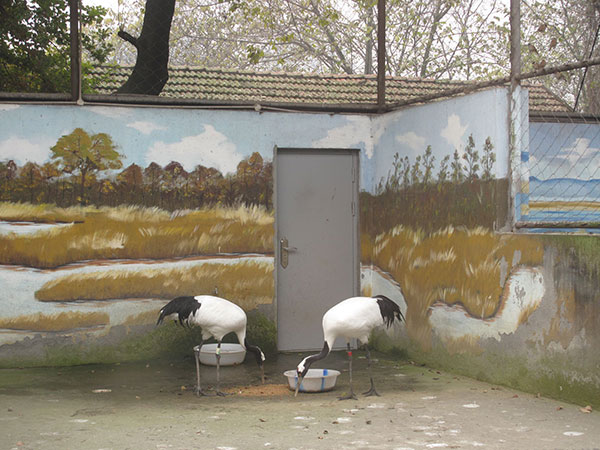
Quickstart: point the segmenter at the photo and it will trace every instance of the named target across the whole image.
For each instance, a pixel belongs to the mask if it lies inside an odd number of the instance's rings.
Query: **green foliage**
[[[67,0],[36,0],[32,1],[18,0],[0,6],[0,87],[0,91],[9,92],[42,92],[47,93],[70,92],[70,54],[69,9]],[[90,63],[103,63],[113,48],[107,41],[109,30],[101,23],[106,13],[106,8],[85,6],[82,11],[81,20],[85,33],[82,39],[84,51]]]
[[[527,71],[596,57],[600,56],[600,46],[597,41],[600,21],[600,8],[596,0],[534,0],[521,4],[522,61],[522,71]],[[575,105],[575,98],[581,93],[577,105],[577,111],[600,115],[600,71],[590,67],[589,69],[559,73],[554,76],[547,76],[539,79],[547,87],[564,99],[571,105]]]
[[[276,337],[277,339],[277,330],[274,322],[270,320],[263,314],[255,310],[248,312],[247,335],[249,342],[259,346],[266,355],[275,355],[277,352]]]

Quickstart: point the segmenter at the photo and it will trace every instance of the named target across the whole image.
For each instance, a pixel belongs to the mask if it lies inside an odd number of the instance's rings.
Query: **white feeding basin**
[[[227,366],[240,364],[245,360],[246,350],[240,344],[228,343],[221,343],[221,353],[220,366]],[[199,359],[202,364],[207,365],[216,366],[216,355],[217,343],[211,344],[204,344],[200,349]],[[197,352],[197,346],[193,349]]]
[[[306,375],[303,379],[299,391],[302,392],[323,392],[331,390],[335,387],[336,380],[340,373],[339,371],[331,369],[309,369]],[[298,380],[296,370],[289,370],[283,373],[288,378],[289,388],[295,391]]]

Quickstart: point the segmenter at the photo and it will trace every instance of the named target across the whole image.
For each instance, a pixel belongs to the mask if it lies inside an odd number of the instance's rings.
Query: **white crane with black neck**
[[[264,385],[264,365],[265,357],[260,348],[249,343],[246,338],[246,332],[247,316],[241,307],[225,299],[209,295],[200,295],[196,296],[184,296],[173,299],[161,309],[157,324],[158,326],[166,319],[171,319],[183,326],[200,326],[202,331],[202,340],[206,340],[213,336],[217,342],[216,355],[217,395],[225,395],[220,389],[220,356],[221,342],[224,336],[232,332],[236,334],[239,342],[247,351],[253,353],[261,372],[261,380]],[[200,368],[199,353],[202,342],[194,348],[197,374],[197,384],[196,391],[197,395],[206,395],[200,384]]]
[[[314,362],[325,358],[330,352],[337,337],[346,338],[349,366],[350,391],[348,395],[339,399],[356,399],[352,384],[352,352],[350,346],[350,340],[355,338],[365,345],[371,386],[369,390],[363,394],[367,396],[379,395],[375,388],[371,370],[371,356],[367,345],[370,333],[375,328],[383,326],[389,327],[396,321],[404,321],[404,317],[398,305],[388,298],[382,295],[371,297],[354,297],[344,300],[330,308],[323,316],[322,325],[324,336],[324,344],[320,353],[306,357],[297,365],[297,381],[295,395],[297,395],[303,379]]]

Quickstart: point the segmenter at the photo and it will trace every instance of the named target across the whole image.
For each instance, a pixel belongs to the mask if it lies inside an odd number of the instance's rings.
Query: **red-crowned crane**
[[[264,385],[264,366],[265,356],[259,347],[249,344],[246,338],[246,330],[247,318],[245,312],[238,305],[219,297],[207,295],[185,296],[174,298],[161,309],[157,324],[160,325],[164,319],[171,319],[183,326],[201,326],[202,340],[207,340],[212,336],[217,340],[216,357],[216,364],[217,384],[216,393],[221,396],[226,394],[220,391],[220,354],[221,342],[224,336],[231,332],[236,334],[239,342],[246,350],[254,354],[261,373],[261,379]],[[200,384],[200,367],[199,354],[202,342],[194,348],[197,374],[197,384],[196,391],[197,395],[206,395]]]
[[[295,395],[296,397],[303,379],[312,363],[326,357],[331,350],[337,337],[346,338],[349,364],[349,372],[350,394],[339,399],[356,399],[352,385],[352,353],[350,347],[350,339],[355,338],[365,345],[371,388],[363,394],[367,396],[375,395],[379,396],[375,388],[371,371],[371,358],[367,343],[371,332],[374,328],[382,326],[390,327],[396,319],[403,322],[404,317],[398,305],[388,298],[382,295],[371,297],[354,297],[344,300],[330,308],[323,316],[322,325],[324,336],[324,344],[320,353],[306,357],[297,365],[297,381]]]

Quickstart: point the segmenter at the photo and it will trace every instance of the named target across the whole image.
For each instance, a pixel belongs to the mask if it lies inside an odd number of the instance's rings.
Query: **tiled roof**
[[[271,72],[259,72],[206,68],[182,67],[170,67],[169,72],[169,79],[160,96],[165,98],[213,101],[222,103],[233,102],[265,104],[339,106],[339,105],[372,106],[377,104],[377,75],[310,74]],[[393,77],[386,77],[386,103],[402,102],[460,87],[469,87],[473,82]],[[87,72],[87,78],[97,94],[111,94],[127,80],[132,68],[103,66],[93,68]],[[523,83],[528,87],[530,94],[530,112],[566,112],[570,111],[568,106],[543,86]]]

